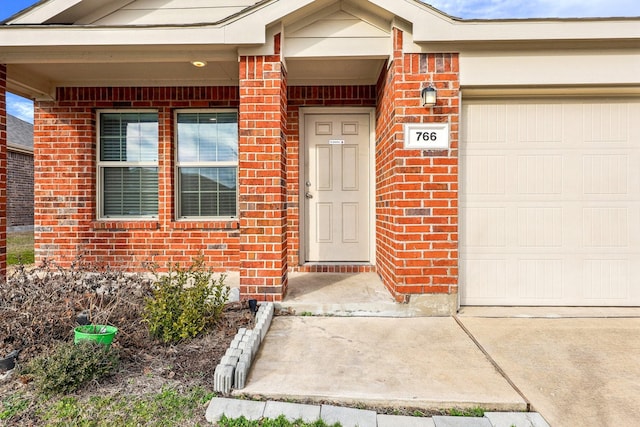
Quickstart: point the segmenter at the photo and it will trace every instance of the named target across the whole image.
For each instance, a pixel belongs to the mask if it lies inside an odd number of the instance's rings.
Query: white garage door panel
[[[573,101],[537,100],[464,101],[460,162],[460,258],[461,303],[468,305],[576,305],[587,306],[610,305],[619,306],[640,305],[640,99],[582,99]]]

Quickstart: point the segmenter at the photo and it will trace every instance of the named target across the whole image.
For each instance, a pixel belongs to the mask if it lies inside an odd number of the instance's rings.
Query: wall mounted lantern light
[[[437,94],[436,90],[433,86],[429,85],[430,86],[424,87],[421,91],[421,102],[423,107],[431,107],[435,106],[437,98]]]

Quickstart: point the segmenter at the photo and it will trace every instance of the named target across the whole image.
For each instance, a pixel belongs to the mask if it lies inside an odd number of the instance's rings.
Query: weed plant
[[[116,350],[89,340],[81,340],[78,344],[68,343],[60,344],[51,355],[38,357],[32,360],[24,369],[24,374],[29,376],[33,379],[38,391],[45,395],[64,394],[74,392],[82,385],[92,380],[98,380],[114,373],[119,365],[119,356]]]

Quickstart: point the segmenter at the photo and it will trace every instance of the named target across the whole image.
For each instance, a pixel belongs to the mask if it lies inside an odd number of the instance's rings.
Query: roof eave
[[[32,155],[34,154],[34,149],[29,147],[14,144],[7,142],[7,150],[9,151],[21,153],[21,154]]]

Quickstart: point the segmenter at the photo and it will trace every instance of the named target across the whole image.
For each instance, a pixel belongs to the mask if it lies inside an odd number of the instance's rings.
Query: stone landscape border
[[[232,389],[240,389],[244,388],[249,370],[253,361],[268,330],[274,315],[275,309],[273,302],[267,302],[260,305],[254,318],[254,329],[240,328],[220,362],[216,367],[214,374],[214,391],[226,395],[230,393]]]
[[[333,405],[314,405],[272,401],[258,401],[224,398],[213,398],[206,411],[206,418],[208,422],[215,424],[224,416],[233,419],[243,416],[250,421],[256,421],[264,418],[275,419],[282,415],[290,422],[300,419],[308,423],[312,423],[320,419],[330,425],[338,423],[345,427],[396,427],[400,426],[407,427],[504,427],[508,426],[523,427],[549,427],[549,423],[537,412],[485,412],[483,417],[445,416],[419,417],[400,415],[387,415],[371,410],[337,406]]]

